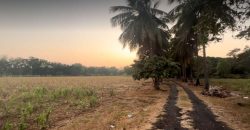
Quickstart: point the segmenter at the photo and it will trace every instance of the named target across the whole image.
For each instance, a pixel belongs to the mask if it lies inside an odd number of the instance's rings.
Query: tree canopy
[[[123,44],[124,47],[128,45],[131,50],[140,49],[137,51],[138,55],[147,53],[153,55],[160,55],[162,51],[163,48],[166,48],[168,41],[168,40],[170,36],[167,30],[164,30],[168,27],[167,26],[165,22],[168,19],[166,18],[168,14],[161,10],[157,9],[160,3],[149,0],[126,0],[127,4],[127,6],[112,6],[110,10],[111,12],[118,13],[117,15],[111,18],[111,22],[113,26],[117,26],[120,25],[120,26],[123,31],[123,32],[120,36],[120,40]]]

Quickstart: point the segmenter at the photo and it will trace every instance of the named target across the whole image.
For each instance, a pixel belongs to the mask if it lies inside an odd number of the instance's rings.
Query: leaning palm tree
[[[118,13],[116,16],[112,17],[111,22],[113,26],[117,26],[120,25],[120,26],[123,31],[119,38],[122,43],[124,47],[129,46],[130,50],[133,50],[138,49],[137,53],[139,56],[144,54],[157,55],[161,55],[163,49],[166,48],[170,35],[169,35],[168,31],[165,30],[167,27],[165,23],[167,19],[166,20],[167,13],[156,8],[159,6],[159,0],[158,2],[154,2],[150,0],[126,0],[127,2],[127,6],[115,6],[111,7],[110,11],[114,13]]]
[[[175,35],[181,37],[181,39],[186,39],[190,33],[194,32],[196,43],[194,42],[197,46],[202,46],[203,50],[204,63],[205,89],[208,90],[209,88],[208,72],[206,56],[206,45],[209,41],[220,40],[220,35],[223,34],[224,30],[228,27],[234,28],[236,21],[234,16],[238,16],[238,13],[229,6],[234,5],[236,1],[231,0],[228,4],[228,0],[169,0],[170,4],[171,3],[175,1],[179,2],[179,3],[170,13],[176,21],[177,21],[175,26],[174,27],[175,30],[180,30],[181,34]]]

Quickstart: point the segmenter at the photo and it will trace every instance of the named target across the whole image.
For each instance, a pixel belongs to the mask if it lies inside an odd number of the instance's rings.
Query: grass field
[[[35,129],[87,129],[110,129],[110,127],[114,127],[118,129],[139,129],[138,126],[142,126],[152,118],[152,113],[158,114],[154,111],[164,105],[167,94],[160,91],[154,91],[151,86],[151,82],[145,81],[139,82],[135,81],[130,77],[4,77],[0,79],[0,128],[5,130],[20,129],[18,130]],[[95,119],[100,119],[97,124]]]
[[[42,129],[40,130],[49,129],[75,130],[79,129],[88,130],[101,130],[118,129],[134,129],[141,130],[151,128],[150,124],[154,122],[157,116],[160,114],[169,94],[168,91],[168,87],[164,87],[167,91],[158,91],[154,90],[150,81],[135,81],[130,77],[94,76],[96,77],[4,77],[0,78],[0,129],[7,130],[17,129],[21,130]],[[244,116],[238,116],[236,121],[248,122],[249,106],[241,107],[237,105],[238,102],[242,102],[243,98],[234,98],[220,99],[201,96],[198,88],[193,87],[198,96],[202,99],[209,102],[209,104],[221,107],[228,107],[234,109],[228,109],[223,111],[230,113],[227,117],[232,117],[232,121],[239,113],[245,113]],[[244,79],[212,79],[211,84],[227,87],[233,90],[240,91],[250,95],[250,80]],[[181,95],[180,91],[180,101],[185,101],[185,95]],[[180,106],[185,107],[187,106],[181,102],[177,103],[182,103]],[[248,104],[247,99],[243,103]]]
[[[216,85],[220,86],[227,87],[234,91],[239,91],[244,93],[250,95],[250,79],[211,79],[211,83],[212,85]]]

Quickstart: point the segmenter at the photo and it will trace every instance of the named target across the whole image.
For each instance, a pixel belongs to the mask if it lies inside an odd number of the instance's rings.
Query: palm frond
[[[116,26],[120,25],[122,29],[123,28],[126,27],[132,20],[133,22],[134,17],[132,12],[125,12],[127,13],[122,13],[115,16],[111,18],[111,20],[112,26]]]
[[[113,6],[110,8],[110,12],[115,12],[113,13],[118,12],[130,12],[134,11],[134,9],[130,7],[126,6]]]

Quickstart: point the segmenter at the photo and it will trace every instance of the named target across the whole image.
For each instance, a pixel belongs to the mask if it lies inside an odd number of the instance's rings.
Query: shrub
[[[154,83],[154,87],[159,90],[159,86],[160,82],[163,78],[167,78],[172,77],[178,74],[179,67],[178,67],[177,63],[173,62],[167,58],[163,56],[145,56],[143,57],[142,57],[138,60],[132,65],[133,69],[133,77],[135,80],[146,79],[152,78]]]

